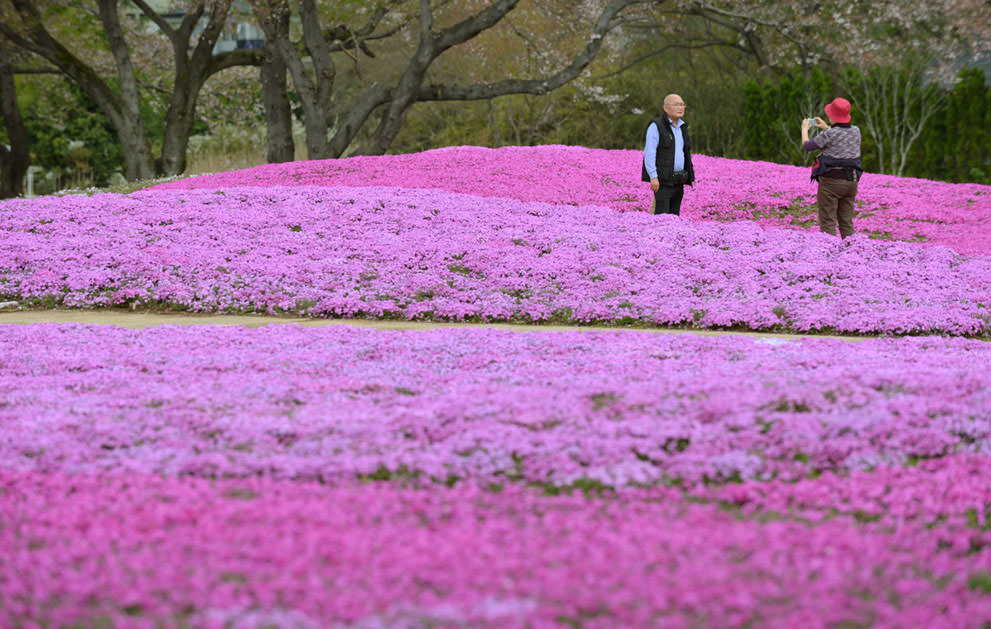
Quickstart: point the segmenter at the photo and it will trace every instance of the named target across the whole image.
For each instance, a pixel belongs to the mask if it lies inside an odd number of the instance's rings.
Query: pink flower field
[[[254,329],[166,326],[140,331],[77,324],[0,327],[4,472],[0,474],[3,556],[0,606],[13,617],[55,626],[107,622],[117,626],[568,626],[959,626],[991,620],[991,485],[989,344],[961,339],[798,340],[776,343],[750,338],[615,332],[516,332],[487,329],[405,331],[277,326]]]
[[[292,313],[323,317],[629,324],[864,334],[943,334],[989,336],[991,330],[991,255],[963,255],[947,247],[853,237],[845,241],[801,230],[764,229],[750,221],[693,221],[597,206],[580,206],[477,196],[429,189],[308,187],[172,190],[7,202],[0,213],[0,296],[36,304],[78,307],[148,305],[197,311]]]
[[[862,181],[857,235],[844,241],[820,234],[810,220],[816,191],[803,168],[702,157],[681,218],[650,216],[637,152],[546,146],[493,149],[455,147],[416,154],[283,164],[174,181],[128,195],[67,196],[0,202],[0,299],[37,307],[145,307],[213,313],[257,312],[325,317],[533,323],[526,332],[467,326],[395,331],[348,326],[160,326],[141,330],[78,324],[5,325],[0,312],[0,618],[2,627],[411,628],[991,627],[991,188],[869,175]],[[814,333],[798,337],[692,333],[688,329]],[[549,330],[547,322],[618,328]]]
[[[640,181],[642,152],[634,150],[608,150],[566,146],[506,147],[496,149],[462,146],[443,148],[414,154],[267,165],[240,171],[194,177],[157,185],[156,189],[213,189],[246,186],[266,187],[281,186],[377,186],[442,190],[488,197],[501,197],[575,206],[599,205],[627,212],[649,208],[651,195],[648,186]],[[991,253],[991,187],[974,184],[953,184],[867,173],[859,186],[857,228],[876,238],[944,245],[964,254]],[[743,161],[693,155],[699,181],[688,190],[681,214],[687,218],[727,221],[754,220],[763,226],[809,229],[815,218],[816,184],[809,180],[809,169],[766,162]]]

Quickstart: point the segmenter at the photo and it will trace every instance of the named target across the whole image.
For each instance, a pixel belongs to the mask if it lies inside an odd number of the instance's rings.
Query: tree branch
[[[498,0],[487,8],[456,24],[441,31],[434,39],[436,55],[440,54],[453,46],[463,43],[475,37],[482,32],[494,26],[519,4],[519,0]]]
[[[59,69],[54,67],[42,68],[34,68],[14,67],[12,70],[14,74],[25,75],[57,74],[63,74]]]
[[[212,56],[207,66],[205,74],[207,78],[217,73],[232,67],[243,66],[254,66],[258,67],[263,65],[264,59],[263,51],[259,49],[237,49]]]
[[[734,43],[716,41],[718,42],[690,43],[676,43],[668,44],[639,57],[616,70],[603,74],[590,77],[591,80],[603,80],[618,75],[651,58],[659,55],[671,49],[697,50],[715,47],[725,47],[740,50],[739,46]]]
[[[590,35],[588,44],[572,61],[569,65],[557,73],[537,79],[512,79],[492,83],[467,86],[436,84],[421,86],[417,94],[417,100],[443,101],[448,100],[480,100],[516,93],[546,94],[579,76],[595,57],[602,45],[605,37],[616,25],[614,18],[624,9],[632,5],[647,4],[649,0],[614,0],[600,15]]]
[[[171,39],[174,30],[164,18],[163,18],[143,0],[131,0],[161,31]],[[202,1],[197,9],[202,13]]]

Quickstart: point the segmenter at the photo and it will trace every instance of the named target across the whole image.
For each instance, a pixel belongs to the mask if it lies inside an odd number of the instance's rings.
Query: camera
[[[811,126],[816,126],[816,120],[813,118],[809,118],[808,121]]]

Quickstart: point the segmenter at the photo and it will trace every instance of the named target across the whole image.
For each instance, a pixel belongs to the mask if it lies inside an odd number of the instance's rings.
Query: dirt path
[[[73,322],[98,325],[109,325],[137,329],[161,325],[235,325],[253,328],[271,324],[295,324],[314,327],[333,325],[347,325],[392,330],[422,330],[440,328],[471,327],[483,327],[522,331],[574,331],[623,329],[657,333],[678,333],[689,332],[700,335],[717,335],[734,334],[746,336],[787,339],[802,338],[807,335],[738,331],[703,330],[668,328],[644,328],[636,327],[547,325],[456,323],[390,320],[304,318],[284,316],[132,312],[113,309],[56,309],[52,310],[10,310],[0,311],[0,324],[25,324]],[[815,335],[821,338],[839,338],[849,340],[861,340],[865,337]]]

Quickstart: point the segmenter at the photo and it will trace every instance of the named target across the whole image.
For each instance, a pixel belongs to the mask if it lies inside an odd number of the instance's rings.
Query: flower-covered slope
[[[873,240],[859,235],[845,241],[818,233],[760,228],[749,222],[698,222],[592,206],[541,203],[428,190],[364,187],[245,188],[148,192],[44,199],[0,205],[0,296],[41,304],[93,307],[138,303],[202,311],[290,312],[322,316],[630,323],[858,333],[939,333],[985,336],[991,328],[991,256],[962,256],[947,248]]]
[[[642,154],[635,150],[609,150],[556,146],[485,148],[468,146],[450,147],[411,154],[373,156],[261,166],[250,169],[189,178],[158,185],[160,189],[220,188],[242,186],[375,186],[436,189],[480,195],[575,205],[601,205],[625,211],[646,209],[650,204],[649,187],[640,181]],[[859,185],[857,229],[874,237],[949,246],[961,253],[991,253],[991,187],[974,184],[955,184],[867,173]],[[815,184],[810,182],[808,168],[698,155],[694,159],[699,182],[687,192],[682,213],[687,219],[754,220],[765,226],[815,230]]]

